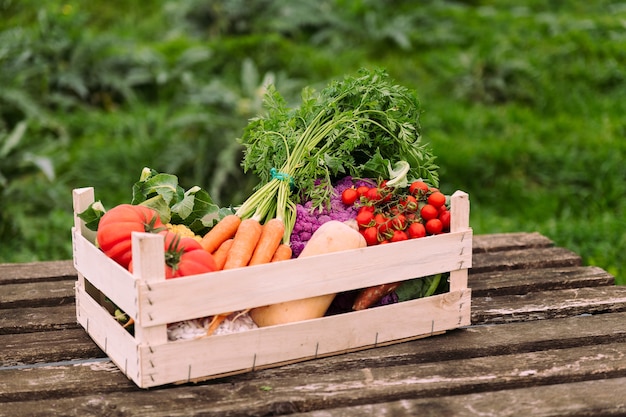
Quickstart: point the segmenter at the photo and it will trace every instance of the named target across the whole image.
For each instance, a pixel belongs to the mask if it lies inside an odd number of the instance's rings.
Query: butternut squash
[[[251,309],[249,315],[258,326],[262,327],[293,322],[322,317],[326,313],[336,294],[329,294],[286,302]],[[366,247],[366,242],[363,236],[354,228],[348,224],[333,220],[325,223],[314,232],[299,257],[307,257],[345,250]]]

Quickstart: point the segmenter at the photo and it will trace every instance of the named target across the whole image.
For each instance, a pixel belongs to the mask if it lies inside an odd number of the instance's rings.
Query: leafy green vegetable
[[[202,235],[227,214],[231,214],[232,210],[228,208],[221,208],[215,204],[208,193],[197,185],[185,191],[178,183],[178,178],[174,175],[158,172],[149,168],[144,168],[141,173],[140,178],[132,187],[132,195],[131,204],[136,205],[140,204],[156,209],[163,223],[183,224],[189,227],[194,233]],[[106,211],[101,202],[97,201],[78,216],[85,221],[88,228],[92,230],[97,230],[99,220]]]
[[[438,292],[447,291],[447,279],[449,272],[444,274],[438,274],[431,276],[413,279],[405,281],[395,290],[398,297],[399,302],[430,296]]]
[[[240,139],[244,147],[243,169],[257,175],[261,181],[254,194],[245,201],[237,212],[241,217],[255,217],[260,220],[276,216],[284,220],[286,225],[285,240],[289,238],[295,215],[294,203],[312,199],[315,208],[329,204],[333,181],[345,175],[366,178],[387,178],[389,170],[399,161],[406,161],[410,167],[407,174],[409,180],[422,179],[434,186],[438,185],[438,168],[430,151],[421,141],[419,120],[420,108],[415,92],[392,82],[386,71],[361,69],[356,75],[332,82],[319,93],[310,88],[305,88],[302,93],[302,104],[296,108],[288,108],[284,98],[270,85],[264,103],[266,115],[251,120]]]

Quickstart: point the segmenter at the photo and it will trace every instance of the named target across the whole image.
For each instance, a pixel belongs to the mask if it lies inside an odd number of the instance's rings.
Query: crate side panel
[[[94,341],[107,355],[125,375],[136,383],[139,381],[139,373],[137,351],[138,353],[137,344],[133,336],[126,331],[109,313],[82,289],[78,287],[76,289],[77,319],[79,323]]]
[[[194,340],[171,342],[160,346],[141,347],[142,362],[144,366],[144,377],[141,383],[144,387],[205,379],[210,377],[268,367],[277,364],[301,361],[337,354],[419,337],[425,337],[470,324],[471,289],[459,291],[366,310],[295,323],[252,330],[234,334],[211,336]]]
[[[137,314],[137,290],[136,281],[128,271],[108,257],[100,250],[74,229],[73,228],[74,251],[74,264],[78,272],[94,286],[101,291],[119,307],[131,317],[136,318]]]
[[[456,270],[470,267],[472,259],[472,230],[359,249],[230,270],[162,282],[138,286],[141,308],[140,320],[143,325],[156,325],[271,304],[344,291]]]

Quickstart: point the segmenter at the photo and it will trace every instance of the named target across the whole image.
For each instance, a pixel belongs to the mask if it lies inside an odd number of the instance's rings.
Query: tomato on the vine
[[[427,203],[437,208],[444,206],[445,202],[446,202],[446,198],[444,194],[438,191],[435,191],[429,195],[427,199]]]
[[[374,202],[378,201],[382,199],[382,196],[379,189],[375,187],[371,187],[367,192],[365,196],[368,200]]]
[[[421,181],[415,181],[410,184],[409,189],[410,194],[415,195],[422,195],[428,192],[429,188],[429,187],[425,182]]]
[[[119,264],[128,269],[130,263],[132,258],[132,248],[131,241],[132,232],[158,232],[164,230],[165,226],[162,222],[157,212],[151,208],[141,205],[121,204],[107,211],[99,221],[96,237],[100,249],[109,257]]]
[[[356,217],[356,221],[359,227],[363,228],[368,227],[372,225],[374,220],[374,215],[373,210],[360,210]]]
[[[392,237],[390,239],[391,242],[396,242],[403,241],[408,239],[408,237],[407,233],[402,230],[394,230]]]
[[[438,216],[438,210],[433,206],[429,204],[426,204],[421,208],[420,213],[421,217],[426,221],[437,218]]]
[[[366,195],[369,190],[371,188],[365,185],[363,185],[356,188],[357,193],[358,191],[359,197],[367,196]]]
[[[443,227],[441,220],[438,219],[438,218],[434,218],[427,221],[425,227],[427,233],[433,235],[442,233]]]
[[[418,238],[425,237],[426,235],[426,230],[423,224],[419,222],[415,222],[413,223],[412,223],[408,226],[407,231],[409,238],[413,239],[414,238]]]
[[[401,214],[398,214],[391,219],[392,228],[396,230],[405,230],[407,226],[407,220],[405,215]]]
[[[440,213],[438,217],[439,219],[442,223],[442,229],[447,232],[450,228],[451,218],[451,213],[446,210],[441,212]]]
[[[379,242],[379,237],[377,228],[372,226],[373,227],[368,227],[363,230],[361,232],[368,246],[372,246],[378,244]]]
[[[347,205],[353,205],[359,197],[359,194],[357,190],[353,188],[346,188],[342,193],[342,194],[341,198],[343,203]]]

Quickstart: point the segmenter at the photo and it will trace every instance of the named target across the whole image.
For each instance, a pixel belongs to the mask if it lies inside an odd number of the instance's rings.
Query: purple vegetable
[[[302,251],[313,233],[323,224],[331,220],[335,220],[344,222],[355,218],[358,211],[358,205],[347,206],[341,200],[341,195],[345,189],[362,185],[371,186],[376,182],[369,180],[353,180],[351,176],[347,176],[335,183],[330,201],[330,208],[316,209],[312,209],[312,203],[309,201],[304,204],[296,204],[296,219],[290,239],[293,257],[297,257]]]

